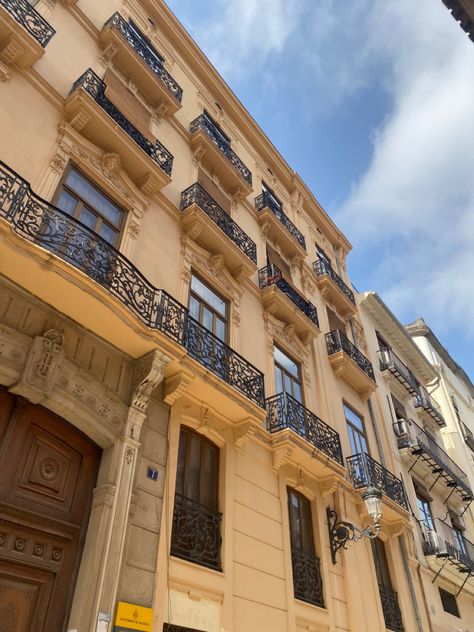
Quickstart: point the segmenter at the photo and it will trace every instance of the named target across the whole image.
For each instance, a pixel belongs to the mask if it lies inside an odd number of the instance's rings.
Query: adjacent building
[[[0,0],[0,614],[0,627],[18,632],[105,632],[125,628],[172,632],[325,632],[428,631],[443,615],[462,574],[468,579],[457,602],[464,629],[472,629],[472,578],[461,546],[472,532],[469,504],[473,482],[456,463],[459,448],[468,460],[469,437],[442,451],[446,421],[431,395],[440,375],[375,294],[356,296],[348,278],[346,259],[351,246],[298,175],[293,172],[162,0]],[[455,396],[462,422],[473,431],[465,384]],[[430,520],[420,514],[418,484],[434,508]],[[454,543],[443,534],[459,529]]]

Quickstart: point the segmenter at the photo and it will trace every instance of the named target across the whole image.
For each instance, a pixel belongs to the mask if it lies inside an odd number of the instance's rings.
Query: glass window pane
[[[212,446],[207,443],[205,443],[203,447],[203,458],[201,468],[201,485],[200,500],[201,504],[210,509],[215,510],[217,509],[218,500],[216,494],[217,484],[217,450]]]
[[[75,198],[70,194],[66,191],[63,190],[61,193],[57,202],[57,206],[62,210],[70,215],[73,215],[76,206],[78,202],[76,198]]]
[[[314,544],[312,528],[311,509],[309,500],[300,497],[300,517],[301,523],[302,545],[304,551],[310,554],[314,554]]]
[[[222,316],[226,316],[226,308],[227,302],[215,293],[207,286],[196,277],[192,275],[191,282],[191,286],[192,290],[214,309],[222,315]]]
[[[104,223],[103,222],[99,232],[100,236],[104,238],[106,241],[112,245],[115,245],[118,233],[113,229],[111,227]]]
[[[90,211],[87,207],[83,207],[80,213],[79,220],[86,226],[94,230],[97,220],[96,215]]]
[[[94,209],[98,211],[114,225],[119,226],[121,222],[123,211],[112,203],[81,174],[73,169],[69,173],[66,180],[67,184],[79,194],[82,199],[90,204]]]
[[[275,369],[276,393],[278,394],[283,392],[282,373],[280,368],[276,366]]]
[[[297,382],[293,381],[293,396],[298,402],[302,402],[302,397],[301,388],[299,384]]]
[[[226,333],[226,331],[225,322],[216,317],[215,324],[215,334],[220,340],[225,341]]]
[[[213,316],[212,312],[205,307],[203,307],[202,318],[202,322],[203,326],[212,331],[213,317]]]
[[[186,455],[187,433],[182,431],[181,430],[180,436],[178,456],[177,472],[176,485],[176,493],[183,495],[184,476],[185,460]]]
[[[274,357],[275,361],[286,370],[293,375],[298,379],[299,375],[298,365],[285,354],[277,347],[274,347]]]
[[[200,438],[191,433],[188,435],[188,448],[186,470],[185,476],[184,493],[185,497],[199,502],[199,484],[200,460],[200,455],[201,443]]]
[[[297,495],[293,492],[289,490],[289,510],[290,528],[292,539],[292,543],[295,548],[301,549],[302,547],[301,528],[299,516],[299,504]]]
[[[364,432],[364,427],[362,418],[358,415],[350,408],[348,406],[344,405],[344,411],[346,420],[349,421],[360,430]]]
[[[197,299],[191,295],[190,298],[189,304],[189,308],[191,316],[197,320],[199,320],[199,303]]]

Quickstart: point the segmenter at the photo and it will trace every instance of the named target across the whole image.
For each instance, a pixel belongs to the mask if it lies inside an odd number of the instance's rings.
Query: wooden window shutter
[[[198,182],[203,188],[215,201],[226,213],[230,214],[231,208],[231,201],[202,169],[198,169]]]
[[[291,283],[291,268],[282,257],[278,254],[274,248],[272,248],[267,242],[267,259],[269,264],[273,264],[277,266],[280,270],[283,276],[287,281]]]
[[[156,139],[151,133],[151,114],[146,108],[132,93],[117,75],[111,71],[107,69],[104,79],[106,86],[105,93],[107,97],[120,111],[150,142],[155,143]]]

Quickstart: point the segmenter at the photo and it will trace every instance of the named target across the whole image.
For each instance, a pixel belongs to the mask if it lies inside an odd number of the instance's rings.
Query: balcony
[[[27,182],[5,165],[0,162],[0,216],[2,223],[7,222],[14,233],[31,243],[41,251],[45,250],[79,270],[101,287],[119,303],[112,303],[113,313],[122,312],[112,328],[110,312],[104,318],[104,322],[108,323],[104,336],[107,340],[107,332],[121,332],[122,340],[132,338],[136,321],[125,325],[126,329],[122,332],[122,321],[129,312],[145,326],[147,335],[154,331],[162,332],[170,340],[185,348],[189,356],[261,408],[265,407],[263,374],[244,358],[217,338],[188,315],[187,309],[166,292],[153,286],[127,258],[91,230],[62,211],[35,195]],[[7,270],[7,263],[12,271],[28,273],[23,260],[19,263],[10,253],[1,260]],[[51,265],[48,263],[42,288],[35,284],[37,290],[51,285]],[[94,309],[87,310],[83,292],[75,297],[87,316]],[[69,282],[65,289],[68,305],[72,300],[73,284]],[[14,251],[15,256],[24,250],[17,247]],[[54,291],[55,300],[64,293]],[[12,275],[12,279],[20,278],[23,284],[26,278]],[[131,354],[139,355],[140,351],[130,350]],[[91,326],[98,318],[86,322]],[[126,310],[120,310],[120,305],[124,306]],[[51,302],[49,293],[46,297]]]
[[[401,612],[399,606],[397,593],[391,589],[379,584],[379,591],[384,619],[386,629],[391,630],[394,632],[403,632],[404,630]]]
[[[380,369],[382,372],[387,371],[388,375],[393,375],[399,383],[403,385],[406,390],[412,395],[418,394],[418,385],[414,376],[392,349],[388,348],[385,348],[378,351]]]
[[[344,315],[349,316],[355,313],[356,309],[354,294],[341,278],[326,261],[319,259],[313,263],[313,268],[316,274],[318,286],[321,290],[323,297],[333,303],[339,312]]]
[[[292,432],[305,441],[296,443],[301,446],[298,458],[299,463],[305,461],[309,463],[313,460],[312,469],[316,466],[322,475],[327,474],[326,466],[328,457],[332,460],[334,465],[342,467],[344,463],[339,435],[336,431],[320,419],[290,395],[281,393],[266,399],[267,421],[267,429],[271,434],[282,433],[279,438],[290,441]]]
[[[181,194],[181,222],[186,232],[199,244],[210,251],[222,255],[226,266],[234,276],[240,279],[247,277],[256,270],[257,257],[256,252],[256,245],[248,236],[199,184],[195,183]]]
[[[385,500],[388,498],[404,510],[408,512],[408,506],[402,481],[371,457],[367,454],[359,453],[346,458],[349,475],[356,489],[366,488],[371,486],[375,487],[381,491]]]
[[[467,590],[474,596],[474,544],[441,519],[435,518],[433,522],[434,529],[427,528],[421,523],[423,538],[423,550],[430,568],[444,578],[449,580],[456,585]]]
[[[326,334],[326,343],[330,364],[332,365],[335,375],[343,379],[358,392],[361,397],[366,400],[376,388],[375,378],[372,365],[370,362],[354,344],[339,330],[334,330]]]
[[[436,440],[425,427],[424,430],[412,420],[400,420],[395,427],[397,431],[397,438],[399,449],[411,455],[410,462],[415,455],[415,460],[409,467],[419,474],[421,478],[426,479],[427,475],[432,475],[436,477],[432,486],[440,479],[444,481],[448,489],[458,494],[462,502],[470,502],[474,497],[467,476],[439,445]]]
[[[65,104],[66,115],[72,127],[88,138],[92,142],[108,152],[117,152],[125,169],[137,186],[146,194],[151,195],[170,182],[173,158],[169,151],[158,141],[152,143],[124,116],[106,96],[106,85],[90,68],[75,82]]]
[[[209,509],[196,502],[176,493],[175,497],[171,543],[171,555],[221,572],[221,537],[220,533],[222,517],[221,513]]]
[[[293,581],[295,598],[317,606],[324,607],[323,582],[320,567],[320,559],[314,555],[309,554],[304,551],[293,547],[291,552],[292,558]]]
[[[460,422],[461,429],[463,437],[463,438],[465,442],[472,451],[474,452],[474,435],[472,431],[461,421]]]
[[[105,23],[99,37],[101,43],[103,47],[113,52],[113,60],[131,79],[146,99],[155,107],[161,107],[166,115],[173,115],[181,106],[183,91],[173,78],[164,67],[164,60],[140,32],[116,12]]]
[[[423,386],[419,385],[418,391],[415,395],[415,408],[419,408],[426,413],[441,427],[447,426],[440,409],[439,405]]]
[[[191,145],[196,152],[216,173],[228,190],[240,190],[247,196],[252,190],[252,174],[248,168],[231,148],[230,143],[225,141],[209,117],[203,114],[192,121],[190,125]]]
[[[297,258],[304,259],[306,255],[306,248],[305,239],[303,235],[295,226],[268,192],[264,192],[255,199],[255,204],[258,215],[257,220],[264,230],[265,234],[280,245],[283,253],[291,260]]]
[[[294,325],[296,333],[307,343],[320,332],[316,307],[297,292],[284,278],[278,267],[273,263],[259,270],[259,286],[261,290],[263,303],[267,311],[283,321]]]
[[[0,0],[0,61],[9,66],[14,64],[20,68],[30,68],[44,53],[44,49],[56,31],[48,23],[33,7],[27,0]]]

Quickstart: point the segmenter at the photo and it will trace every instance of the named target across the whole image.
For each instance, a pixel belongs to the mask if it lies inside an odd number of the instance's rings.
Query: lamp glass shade
[[[364,500],[368,514],[372,518],[374,522],[378,522],[380,520],[382,513],[382,504],[381,500],[382,496],[381,491],[374,487],[368,487],[363,496]]]

